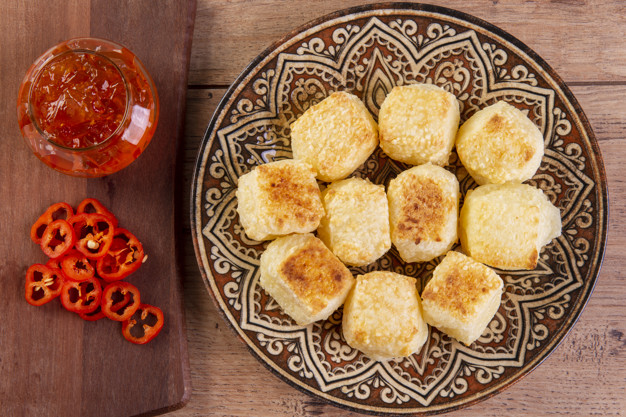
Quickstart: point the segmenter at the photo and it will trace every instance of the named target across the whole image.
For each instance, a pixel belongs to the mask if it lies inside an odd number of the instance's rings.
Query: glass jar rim
[[[126,76],[120,68],[112,59],[98,51],[82,48],[70,49],[58,53],[54,53],[44,61],[38,69],[36,74],[29,88],[27,101],[28,105],[28,115],[30,120],[37,131],[52,146],[65,150],[76,152],[81,152],[93,150],[107,145],[114,137],[118,136],[123,129],[128,118],[131,101],[131,93]],[[51,136],[46,131],[42,129],[33,113],[32,100],[33,89],[40,77],[43,70],[57,58],[67,54],[80,54],[85,53],[95,55],[104,59],[114,67],[121,77],[124,85],[126,96],[124,114],[121,121],[114,132],[111,133],[107,138],[100,142],[90,146],[77,148],[65,146],[53,140]],[[94,38],[77,38],[76,40],[99,40]]]

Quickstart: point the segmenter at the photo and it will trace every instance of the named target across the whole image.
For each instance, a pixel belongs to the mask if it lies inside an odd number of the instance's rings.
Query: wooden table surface
[[[626,255],[626,186],[622,166],[626,156],[626,3],[622,1],[490,1],[466,0],[462,2],[440,1],[436,4],[463,11],[488,21],[515,36],[535,51],[555,69],[569,86],[585,111],[599,142],[607,173],[610,203],[609,235],[603,267],[594,292],[578,323],[553,354],[524,379],[498,395],[452,415],[477,416],[626,415]],[[229,86],[252,59],[284,34],[313,19],[339,9],[359,5],[360,1],[242,1],[198,0],[187,95],[186,133],[183,147],[180,205],[182,213],[182,268],[189,352],[193,391],[188,405],[171,416],[246,415],[356,415],[307,396],[276,377],[256,360],[219,315],[203,283],[194,255],[188,212],[190,188],[197,150],[215,107]]]
[[[78,0],[32,0],[21,2],[0,0],[0,155],[0,296],[0,416],[20,417],[95,416],[113,417],[174,409],[189,396],[190,385],[180,271],[176,241],[175,215],[178,208],[174,196],[177,185],[174,175],[183,124],[188,62],[195,4],[169,2],[156,9],[152,0]],[[54,171],[39,161],[21,139],[16,110],[18,90],[28,68],[45,51],[59,42],[78,37],[95,37],[115,40],[131,49],[152,76],[160,99],[160,114],[157,130],[141,160],[118,173],[99,179],[76,178]],[[128,343],[121,334],[121,324],[110,321],[87,322],[65,310],[58,299],[36,308],[26,303],[24,282],[28,266],[37,263],[45,263],[48,259],[29,237],[30,226],[54,202],[64,201],[76,208],[85,197],[97,198],[116,215],[120,225],[141,239],[148,257],[142,267],[127,280],[141,290],[141,302],[163,309],[165,326],[157,339],[144,347]],[[133,126],[138,126],[141,105],[129,112]],[[68,114],[75,112],[76,104],[66,100]],[[167,22],[156,33],[154,22]]]

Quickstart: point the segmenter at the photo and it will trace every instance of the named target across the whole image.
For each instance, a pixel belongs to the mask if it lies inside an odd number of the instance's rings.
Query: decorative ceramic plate
[[[552,352],[574,324],[592,292],[601,264],[606,240],[608,207],[605,175],[598,145],[580,106],[554,71],[528,47],[498,28],[466,14],[433,6],[403,3],[366,6],[338,12],[312,22],[286,36],[255,59],[228,90],[212,118],[199,151],[192,193],[191,216],[197,259],[208,288],[223,315],[258,360],[294,387],[342,407],[369,413],[414,414],[443,412],[472,404],[501,391],[534,368]],[[374,117],[392,86],[414,83],[433,83],[456,95],[460,103],[462,120],[497,100],[504,100],[523,110],[544,133],[546,151],[539,171],[529,183],[541,188],[562,213],[562,235],[542,250],[536,271],[500,272],[506,284],[501,306],[482,336],[468,347],[432,328],[427,342],[419,353],[398,361],[376,362],[346,344],[341,331],[342,310],[335,312],[329,319],[305,327],[297,326],[259,286],[259,257],[267,244],[247,239],[237,217],[235,192],[238,177],[260,164],[291,157],[289,125],[308,108],[339,89],[359,95]],[[438,260],[426,263],[403,263],[394,248],[374,264],[352,270],[355,275],[374,270],[390,270],[418,278],[423,288]],[[378,149],[355,174],[385,185],[407,166],[389,159]],[[476,186],[454,155],[448,168],[458,175],[463,193]]]

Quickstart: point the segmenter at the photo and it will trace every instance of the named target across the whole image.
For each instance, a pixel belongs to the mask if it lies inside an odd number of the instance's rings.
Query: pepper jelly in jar
[[[18,122],[25,140],[37,157],[52,168],[69,175],[84,177],[101,177],[118,171],[133,162],[143,151],[150,141],[156,128],[159,111],[158,95],[151,77],[133,53],[124,47],[109,41],[92,38],[78,38],[61,43],[44,53],[29,69],[20,87],[18,97]]]

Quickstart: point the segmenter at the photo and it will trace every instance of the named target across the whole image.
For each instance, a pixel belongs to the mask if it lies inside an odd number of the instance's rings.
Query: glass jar
[[[121,45],[105,40],[93,38],[78,38],[63,42],[50,49],[37,59],[28,71],[19,89],[17,109],[19,126],[26,142],[38,158],[51,167],[65,174],[82,177],[101,177],[118,171],[133,162],[144,150],[149,143],[156,128],[159,112],[159,102],[157,92],[151,77],[133,53]]]

